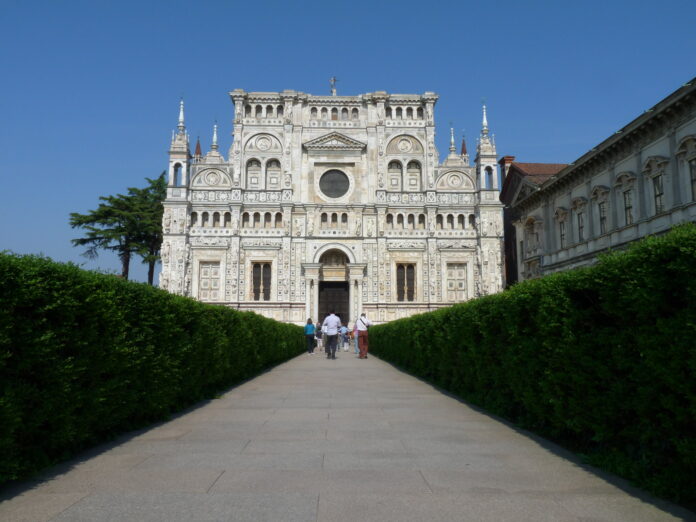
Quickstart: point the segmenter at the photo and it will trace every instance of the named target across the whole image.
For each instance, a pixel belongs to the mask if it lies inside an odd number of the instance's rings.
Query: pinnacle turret
[[[215,151],[218,150],[218,146],[217,139],[218,141],[217,132],[217,124],[215,123],[213,127],[213,136],[212,141],[211,150]]]

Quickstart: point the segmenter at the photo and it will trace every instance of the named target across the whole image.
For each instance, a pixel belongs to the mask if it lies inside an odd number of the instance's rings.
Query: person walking
[[[315,329],[315,334],[316,346],[318,350],[321,350],[322,346],[322,329],[317,326]]]
[[[360,317],[356,322],[358,331],[359,351],[359,359],[367,359],[368,345],[368,329],[373,323],[367,318],[365,313],[363,312]]]
[[[342,325],[340,328],[340,338],[341,346],[343,347],[343,351],[346,352],[348,351],[348,329],[346,325]]]
[[[359,341],[358,328],[358,324],[357,320],[354,324],[353,331],[353,335],[354,351],[355,355],[359,355]]]
[[[336,313],[332,311],[324,320],[322,327],[322,329],[326,328],[326,342],[327,358],[332,359],[336,359],[336,351],[337,339],[340,327],[342,326],[339,318],[334,314]]]
[[[315,339],[315,327],[313,323],[311,318],[308,318],[307,322],[305,326],[304,330],[306,341],[307,350],[309,355],[314,355]]]

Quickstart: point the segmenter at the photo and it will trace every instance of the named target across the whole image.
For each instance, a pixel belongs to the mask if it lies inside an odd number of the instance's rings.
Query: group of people
[[[361,359],[367,359],[368,345],[368,329],[372,324],[364,312],[354,324],[352,331],[342,324],[340,318],[332,311],[324,320],[320,328],[315,325],[310,317],[307,321],[304,331],[307,343],[307,353],[313,356],[315,347],[323,345],[328,359],[336,359],[339,340],[345,352],[353,340],[355,353]]]

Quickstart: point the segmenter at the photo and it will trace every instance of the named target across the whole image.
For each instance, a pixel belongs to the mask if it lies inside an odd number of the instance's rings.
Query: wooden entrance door
[[[348,282],[328,282],[324,281],[319,283],[319,295],[318,299],[319,311],[318,321],[320,325],[328,314],[333,311],[340,317],[342,324],[346,325],[349,320],[349,291]]]

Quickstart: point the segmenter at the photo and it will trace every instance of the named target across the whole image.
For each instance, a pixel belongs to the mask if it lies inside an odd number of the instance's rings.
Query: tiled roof
[[[515,168],[523,174],[528,181],[538,185],[542,183],[551,177],[559,173],[568,164],[542,163],[529,163],[513,162],[510,168]]]

